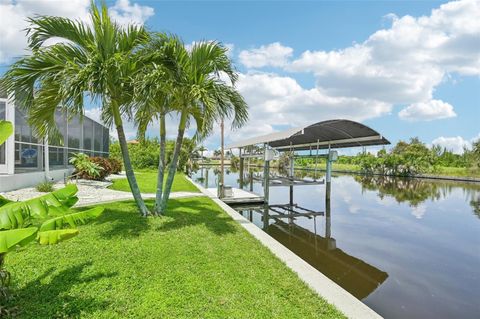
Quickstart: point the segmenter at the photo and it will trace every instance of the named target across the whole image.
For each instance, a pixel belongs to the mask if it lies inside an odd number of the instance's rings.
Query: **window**
[[[15,143],[15,171],[16,173],[42,169],[43,165],[43,159],[41,155],[43,154],[43,147],[37,145],[31,144]]]
[[[32,134],[32,130],[28,124],[27,121],[25,114],[17,107],[16,106],[15,117],[15,141],[18,141],[28,143],[39,143],[37,138]]]
[[[49,148],[49,162],[50,166],[56,167],[58,168],[66,166],[64,161],[65,157],[64,153],[65,149],[64,148],[50,147]]]
[[[95,127],[94,134],[94,151],[103,151],[103,137],[102,139],[103,133],[103,129],[102,125],[98,124],[99,123],[94,123],[94,129]]]
[[[94,131],[94,125],[93,121],[87,118],[83,118],[83,149],[88,150],[92,150],[92,143]]]
[[[82,140],[82,124],[79,117],[75,115],[68,123],[68,147],[72,148],[76,148],[78,149],[82,148],[81,142]]]
[[[67,127],[66,118],[65,114],[60,111],[56,111],[55,116],[55,123],[60,135],[58,138],[54,139],[50,139],[50,145],[59,146],[64,146],[64,138],[67,134]]]
[[[109,133],[109,129],[105,127],[103,129],[103,152],[109,153],[109,137],[110,139]]]

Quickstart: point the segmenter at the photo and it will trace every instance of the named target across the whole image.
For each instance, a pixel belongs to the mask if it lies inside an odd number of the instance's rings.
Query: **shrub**
[[[54,191],[53,182],[45,181],[38,184],[37,183],[36,190],[39,192],[50,192]]]
[[[103,168],[99,165],[90,161],[89,157],[85,154],[81,153],[75,153],[70,159],[69,161],[75,168],[74,176],[75,175],[80,178],[98,180],[96,179],[100,179],[100,174]]]
[[[108,159],[110,163],[111,169],[111,173],[114,174],[119,174],[122,170],[122,162],[116,158],[108,158]]]
[[[112,173],[112,167],[111,163],[108,158],[100,157],[90,157],[89,160],[90,162],[95,164],[102,168],[103,169],[99,171],[99,174],[93,179],[103,180],[104,178]]]
[[[158,138],[154,138],[152,139],[146,139],[140,142],[132,143],[128,143],[128,148],[131,162],[134,169],[142,169],[149,168],[156,169],[158,168],[160,147]],[[179,157],[178,165],[177,169],[180,171],[185,171],[192,166],[190,162],[193,158],[197,158],[199,157],[194,140],[185,138],[181,150]],[[118,141],[111,144],[109,149],[110,153],[110,159],[115,159],[123,163],[120,147]],[[166,143],[166,152],[167,166],[172,158],[175,144],[175,140],[168,140]]]

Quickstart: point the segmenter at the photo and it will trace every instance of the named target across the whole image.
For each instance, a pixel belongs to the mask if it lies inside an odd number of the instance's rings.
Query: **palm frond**
[[[46,16],[39,16],[27,19],[29,26],[27,29],[28,42],[29,46],[33,51],[39,49],[44,45],[46,41],[58,38],[70,41],[83,50],[87,50],[93,43],[94,38],[89,26],[83,22],[62,17]]]

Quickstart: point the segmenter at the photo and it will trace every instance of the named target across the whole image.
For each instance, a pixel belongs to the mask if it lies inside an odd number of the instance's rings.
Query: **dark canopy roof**
[[[241,148],[253,145],[262,144],[267,144],[271,147],[280,151],[295,150],[321,149],[334,148],[356,147],[378,145],[386,145],[391,143],[377,132],[369,127],[357,122],[343,119],[337,119],[320,122],[307,126],[256,137],[228,145],[226,149]]]

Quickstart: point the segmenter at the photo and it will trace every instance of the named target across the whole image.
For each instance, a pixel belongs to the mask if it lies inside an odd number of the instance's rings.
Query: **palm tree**
[[[204,152],[208,150],[207,149],[204,145],[202,145],[198,148],[198,152],[200,152],[200,156],[203,162],[204,156]]]
[[[157,215],[161,213],[160,206],[163,194],[163,186],[166,163],[166,130],[165,117],[175,109],[176,105],[171,93],[174,89],[174,85],[179,83],[174,79],[178,73],[178,65],[176,55],[183,44],[179,38],[173,35],[168,36],[162,33],[155,33],[149,42],[137,55],[143,67],[136,75],[134,82],[135,84],[135,103],[136,107],[135,118],[135,122],[138,127],[138,134],[140,139],[143,139],[148,125],[158,120],[160,125],[160,147],[156,194],[154,210]],[[197,113],[192,115],[198,127],[201,128],[203,124],[203,119],[200,113]],[[195,138],[200,139],[200,132]]]
[[[136,75],[134,93],[135,93],[136,109],[134,120],[138,128],[139,139],[144,140],[148,125],[158,120],[160,125],[159,133],[160,137],[160,148],[157,180],[156,197],[154,211],[157,214],[160,210],[160,205],[163,192],[163,185],[166,162],[166,126],[165,117],[169,112],[168,78],[167,73],[169,70],[166,66],[163,52],[166,46],[167,38],[162,34],[157,34],[140,53],[138,57],[143,60],[143,67],[140,72]]]
[[[184,134],[192,118],[197,121],[197,138],[202,138],[211,132],[216,121],[233,116],[232,126],[236,128],[241,126],[248,120],[248,108],[242,96],[235,90],[234,85],[238,76],[227,54],[227,49],[218,42],[201,42],[193,45],[190,51],[183,44],[174,46],[172,57],[176,66],[173,76],[170,94],[173,108],[179,115],[178,131],[172,160],[169,167],[168,174],[160,208],[161,214],[166,208],[178,162],[178,158],[182,145]],[[221,76],[226,76],[231,85],[222,80]]]
[[[19,59],[7,72],[3,80],[7,92],[15,96],[16,100],[28,111],[30,123],[38,135],[53,138],[59,134],[54,121],[55,110],[60,106],[70,117],[77,114],[84,115],[84,98],[87,94],[92,99],[102,101],[102,117],[107,124],[114,124],[117,131],[127,177],[131,190],[141,214],[145,216],[148,212],[140,193],[130,160],[121,116],[131,116],[131,104],[133,93],[131,77],[140,67],[138,62],[132,58],[138,50],[148,42],[150,35],[142,26],[132,25],[122,28],[110,19],[106,5],[103,3],[100,10],[92,0],[90,12],[91,24],[60,17],[40,16],[29,19],[30,25],[27,29],[32,54]],[[46,41],[59,38],[66,41],[45,47]]]

